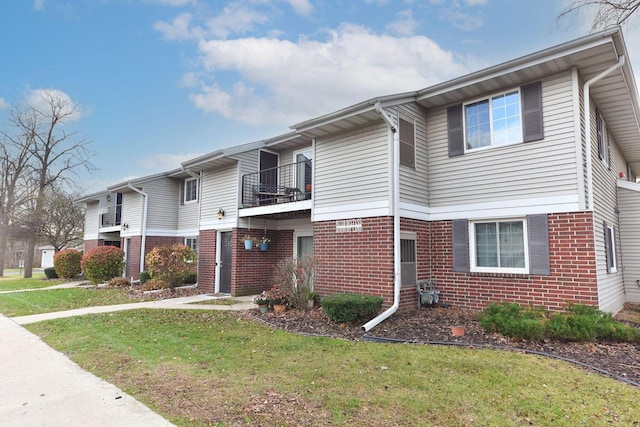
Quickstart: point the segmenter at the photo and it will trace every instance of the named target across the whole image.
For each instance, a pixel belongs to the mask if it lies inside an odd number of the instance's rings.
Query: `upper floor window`
[[[465,123],[465,133],[466,149],[470,150],[480,148],[522,142],[522,131],[520,97],[519,89],[464,105]]]
[[[400,163],[407,166],[415,167],[415,129],[414,122],[399,117],[399,131],[400,153]]]
[[[188,179],[184,181],[184,200],[183,198],[184,203],[197,201],[198,193],[198,178],[191,178],[193,179]]]

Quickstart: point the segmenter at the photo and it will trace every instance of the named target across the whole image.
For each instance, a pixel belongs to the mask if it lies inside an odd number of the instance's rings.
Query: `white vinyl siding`
[[[626,301],[632,303],[640,303],[640,286],[638,282],[640,279],[640,184],[629,184],[634,190],[623,188],[618,188],[618,204],[620,212],[620,219],[619,232],[621,239],[619,243],[621,255],[620,261],[624,268],[624,292],[626,297]]]
[[[204,172],[202,183],[202,199],[201,226],[207,227],[220,223],[217,214],[221,207],[225,212],[225,218],[231,218],[235,217],[237,213],[238,199],[237,193],[239,188],[237,166],[233,165],[216,170]]]
[[[87,203],[85,213],[84,234],[84,240],[94,240],[98,238],[100,222],[100,203],[96,201],[97,202]]]
[[[410,203],[415,205],[428,206],[428,178],[427,174],[428,170],[427,147],[427,113],[422,107],[415,103],[411,103],[400,106],[395,114],[399,112],[401,117],[410,118],[414,120],[415,140],[415,168],[400,166],[400,198],[401,202]]]
[[[259,150],[252,150],[247,152],[241,153],[233,156],[233,158],[240,160],[241,174],[253,173],[258,171],[259,163]]]
[[[542,80],[542,100],[545,139],[538,141],[497,147],[487,150],[480,150],[453,157],[448,157],[447,108],[428,110],[427,117],[428,163],[430,206],[435,208],[456,205],[494,202],[521,199],[577,195],[578,184],[576,166],[576,154],[571,73],[567,72]]]
[[[315,174],[315,183],[314,194],[315,208],[346,206],[356,204],[364,204],[379,201],[388,202],[389,196],[389,167],[388,163],[389,147],[388,126],[381,120],[378,124],[347,133],[325,138],[319,138],[316,142],[316,156],[314,160]]]
[[[145,182],[143,186],[143,190],[148,196],[148,207],[147,226],[148,230],[164,230],[175,231],[178,220],[178,211],[179,201],[177,195],[180,195],[180,187],[181,181],[168,178],[163,178],[152,181]]]
[[[622,269],[627,267],[621,262],[620,245],[620,229],[616,212],[617,207],[617,187],[618,173],[626,170],[626,161],[617,147],[614,135],[609,135],[609,149],[610,153],[609,166],[598,157],[597,136],[595,115],[596,107],[592,102],[591,107],[591,115],[592,130],[591,134],[592,154],[594,229],[595,236],[596,262],[598,281],[599,305],[603,311],[614,312],[621,308],[625,300]],[[604,222],[616,229],[616,244],[618,265],[617,272],[608,272],[607,265]]]

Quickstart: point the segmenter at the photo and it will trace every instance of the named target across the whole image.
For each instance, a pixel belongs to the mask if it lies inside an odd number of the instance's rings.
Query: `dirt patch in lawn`
[[[614,343],[565,343],[550,341],[536,343],[508,338],[498,334],[486,332],[477,322],[480,312],[456,307],[430,307],[396,313],[367,333],[362,330],[360,325],[339,325],[328,319],[321,309],[314,309],[307,311],[291,310],[279,315],[269,312],[264,314],[254,310],[247,314],[273,326],[295,333],[328,336],[356,340],[383,340],[446,345],[477,346],[540,353],[554,357],[569,360],[586,369],[593,370],[616,378],[640,387],[640,344]],[[640,327],[640,305],[628,305],[614,318],[637,327]],[[464,336],[452,336],[452,329],[456,326],[464,326]]]

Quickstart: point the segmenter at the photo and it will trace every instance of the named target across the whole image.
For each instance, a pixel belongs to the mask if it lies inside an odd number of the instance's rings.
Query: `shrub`
[[[139,275],[139,280],[141,285],[144,285],[151,277],[150,273],[147,271],[141,271]]]
[[[273,280],[279,288],[286,292],[289,305],[298,309],[308,309],[308,300],[313,299],[313,283],[317,270],[317,263],[314,257],[310,256],[304,256],[298,259],[285,258],[278,262],[274,270]]]
[[[57,276],[61,278],[70,279],[77,277],[82,273],[81,262],[83,256],[81,252],[75,249],[64,249],[54,254],[54,266]]]
[[[58,278],[58,276],[56,272],[55,267],[48,267],[44,269],[44,272],[47,279],[54,279]]]
[[[124,252],[119,248],[111,246],[100,246],[90,250],[82,259],[82,269],[87,278],[94,284],[102,283],[106,282],[115,277],[122,276],[125,267],[124,256]]]
[[[142,286],[142,290],[144,291],[148,291],[165,289],[169,287],[167,283],[161,279],[153,278],[145,282]]]
[[[321,305],[326,315],[333,321],[339,323],[353,323],[367,321],[374,317],[380,311],[383,300],[381,297],[371,295],[353,294],[333,294],[335,295],[326,296],[321,299]]]
[[[115,277],[110,280],[109,279],[108,286],[111,287],[127,287],[132,286],[130,282],[127,278],[123,277]]]
[[[497,304],[493,303],[486,308],[479,318],[480,325],[487,331],[499,333],[506,336],[533,341],[540,341],[546,339],[569,342],[589,342],[596,341],[619,342],[640,342],[640,329],[632,327],[614,320],[611,315],[598,310],[594,307],[581,304],[577,304],[570,306],[567,313],[557,313],[550,315],[544,308],[532,308],[524,309],[517,304],[509,303]]]
[[[184,282],[184,279],[196,272],[196,260],[197,256],[194,250],[182,244],[175,244],[170,246],[160,246],[156,247],[146,255],[145,259],[146,265],[152,277],[163,280],[171,289]]]
[[[181,283],[184,284],[193,284],[197,283],[197,273],[194,272],[187,275],[182,279]]]

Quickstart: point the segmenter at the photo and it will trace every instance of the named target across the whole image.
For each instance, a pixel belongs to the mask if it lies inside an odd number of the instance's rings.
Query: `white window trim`
[[[611,252],[611,267],[607,266],[609,273],[617,273],[617,261],[616,250],[615,227],[612,225],[607,225],[607,236],[610,241],[609,241]],[[606,254],[606,259],[609,258],[609,254]]]
[[[314,151],[312,146],[308,147],[294,151],[292,157],[293,157],[292,164],[297,164],[297,156],[306,152],[311,152],[311,156],[312,156],[311,160],[313,166],[313,155]],[[303,191],[307,191],[305,189],[301,188],[298,182],[297,169],[294,174],[294,185],[298,188]]]
[[[299,249],[298,246],[298,237],[314,237],[312,229],[311,231],[294,231],[293,242],[293,258],[296,259],[298,258]]]
[[[184,180],[183,184],[184,188],[183,193],[183,202],[186,206],[186,204],[196,203],[198,202],[199,190],[199,179],[197,178],[189,178]],[[195,198],[192,200],[187,200],[187,183],[192,181],[196,181],[196,191]]]
[[[522,112],[522,96],[520,87],[519,87],[508,90],[494,93],[487,96],[480,97],[462,104],[462,116],[464,153],[470,152],[469,153],[483,150],[492,149],[524,143],[524,132]],[[493,97],[504,95],[513,92],[517,92],[518,94],[520,106],[520,119],[521,133],[519,141],[498,145],[494,145],[493,138],[494,140],[493,121],[493,109],[491,106],[491,101]],[[467,148],[467,131],[466,106],[472,104],[483,101],[488,99],[489,103],[489,121],[490,127],[491,145],[483,147],[473,148]]]
[[[470,272],[491,273],[524,274],[529,274],[529,258],[528,247],[529,245],[527,223],[526,217],[505,217],[507,218],[469,220],[468,225],[469,245],[470,267]],[[513,221],[521,221],[523,224],[524,250],[524,254],[525,268],[482,267],[477,266],[475,232],[475,224],[480,223],[515,222]]]
[[[602,145],[603,153],[602,160],[604,164],[608,167],[610,166],[610,142],[608,125],[600,113],[600,117],[602,128]]]
[[[188,236],[183,238],[183,244],[193,249],[192,246],[187,243],[188,240],[195,240],[196,246],[195,251],[198,252],[199,246],[199,238],[196,236]]]

